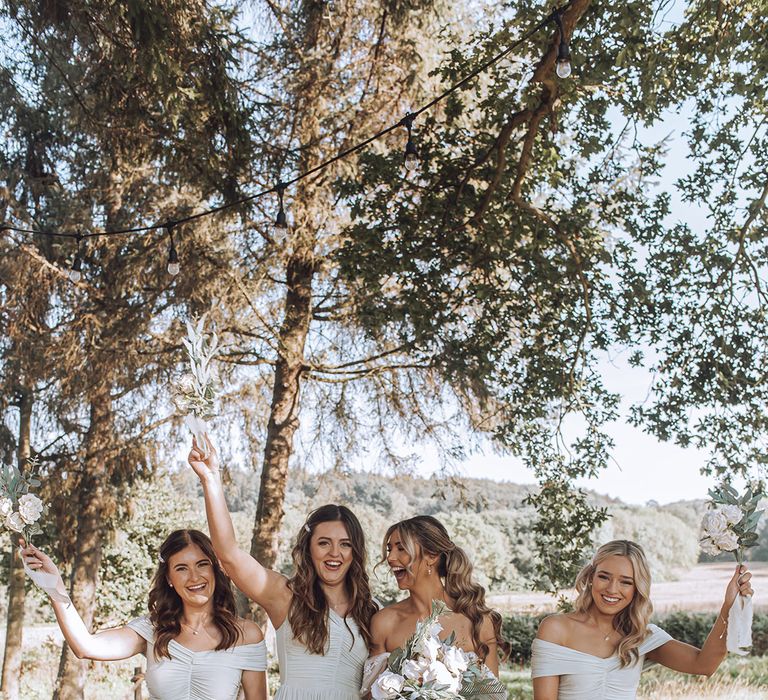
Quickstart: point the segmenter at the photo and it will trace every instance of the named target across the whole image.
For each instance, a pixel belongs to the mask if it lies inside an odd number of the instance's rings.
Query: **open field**
[[[661,615],[679,610],[702,612],[716,612],[720,607],[727,582],[735,570],[735,563],[715,563],[711,564],[701,564],[682,574],[677,581],[660,582],[653,585],[651,595],[656,613]],[[535,592],[524,592],[489,596],[492,605],[501,611],[531,614],[542,612],[555,611],[555,602],[549,594]],[[756,562],[749,565],[753,575],[753,585],[756,591],[755,602],[756,609],[768,609],[768,595],[761,596],[760,592],[768,592],[768,562]]]

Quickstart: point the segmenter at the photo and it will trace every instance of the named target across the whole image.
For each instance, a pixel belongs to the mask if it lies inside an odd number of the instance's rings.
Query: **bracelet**
[[[726,618],[721,614],[720,617],[724,625],[724,630],[718,638],[722,640],[725,635],[726,635],[728,626],[728,619]]]

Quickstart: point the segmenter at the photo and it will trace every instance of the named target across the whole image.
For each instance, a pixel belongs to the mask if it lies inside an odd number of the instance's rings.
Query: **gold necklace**
[[[205,630],[205,626],[207,619],[196,629],[187,623],[180,621],[180,624],[190,630],[194,636],[197,636],[202,630],[206,635],[210,636]]]

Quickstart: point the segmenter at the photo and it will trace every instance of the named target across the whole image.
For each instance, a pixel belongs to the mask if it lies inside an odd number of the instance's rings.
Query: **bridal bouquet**
[[[205,438],[208,428],[205,418],[210,417],[214,411],[214,403],[218,387],[218,376],[211,363],[218,351],[218,336],[214,333],[208,335],[205,331],[205,314],[194,324],[187,322],[187,338],[181,339],[188,353],[190,370],[174,388],[173,400],[177,410],[186,415],[184,421],[194,435],[199,448],[206,454],[208,442]]]
[[[443,642],[437,637],[442,628],[438,621],[439,616],[447,612],[447,608],[441,601],[433,601],[430,615],[423,621],[418,622],[416,630],[403,647],[396,650],[388,656],[386,667],[372,683],[370,690],[373,700],[445,700],[472,699],[501,700],[507,697],[506,689],[473,653],[468,653],[453,644],[455,638],[453,634]]]
[[[725,552],[733,552],[738,564],[741,565],[745,548],[757,546],[758,540],[757,527],[763,511],[757,508],[763,495],[762,488],[748,488],[742,496],[729,484],[724,483],[718,487],[709,490],[710,499],[709,508],[702,521],[700,544],[703,551],[712,556]],[[752,599],[739,595],[732,607],[728,618],[727,647],[729,651],[742,655],[748,654],[752,644]]]
[[[42,532],[38,521],[45,510],[44,504],[37,496],[30,492],[30,488],[39,486],[40,482],[33,473],[26,477],[22,474],[16,466],[7,466],[3,465],[0,470],[0,523],[10,530],[21,534],[28,543],[32,536]],[[36,459],[28,460],[31,469],[35,469],[38,465]]]

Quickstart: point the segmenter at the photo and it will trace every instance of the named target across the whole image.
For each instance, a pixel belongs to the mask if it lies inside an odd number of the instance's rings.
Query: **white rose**
[[[444,648],[443,662],[450,672],[456,674],[462,674],[468,669],[469,660],[465,652],[461,649],[454,646]]]
[[[733,531],[727,530],[713,538],[716,546],[720,549],[726,551],[734,551],[738,546],[738,537]]]
[[[425,637],[415,648],[415,652],[432,662],[437,660],[438,651],[440,650],[441,644],[437,638],[433,637]]]
[[[724,515],[729,525],[733,525],[739,523],[743,517],[744,514],[740,507],[736,505],[725,505],[720,508],[720,512]]]
[[[16,532],[22,532],[25,525],[24,521],[20,514],[16,512],[14,512],[7,515],[5,522],[6,527]]]
[[[445,686],[450,692],[457,693],[461,684],[461,676],[453,675],[441,661],[432,661],[424,674],[423,679],[424,684],[433,681],[439,686]]]
[[[722,552],[710,537],[706,537],[702,539],[701,538],[700,543],[701,549],[707,554],[711,556],[716,556]]]
[[[38,497],[33,494],[25,494],[19,498],[19,513],[23,519],[28,524],[32,524],[38,520],[43,510],[43,503]]]
[[[13,503],[10,498],[5,497],[0,499],[0,517],[7,517],[13,510]]]
[[[401,690],[405,681],[405,677],[387,670],[382,673],[376,680],[371,688],[371,692],[373,700],[390,700],[397,697]]]
[[[429,630],[429,635],[433,637],[438,638],[441,631],[443,631],[443,627],[439,621],[435,621],[431,626]]]
[[[421,678],[429,666],[429,660],[419,656],[418,659],[410,659],[403,664],[402,670],[402,674],[406,679],[417,681]]]
[[[727,530],[728,522],[726,516],[719,510],[715,509],[707,512],[704,516],[702,522],[702,527],[704,534],[713,538]]]

